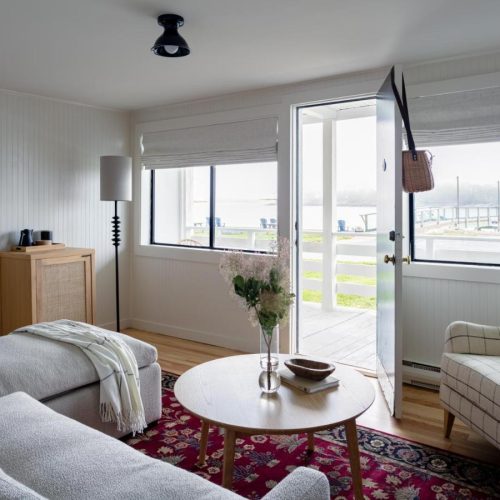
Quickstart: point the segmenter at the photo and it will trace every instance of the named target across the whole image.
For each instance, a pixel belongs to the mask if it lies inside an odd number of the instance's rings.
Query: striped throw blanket
[[[20,328],[12,333],[29,333],[45,337],[56,341],[65,342],[77,346],[85,353],[96,369],[100,380],[100,414],[103,422],[116,422],[119,431],[136,433],[142,431],[146,426],[144,410],[140,394],[138,365],[133,353],[126,343],[120,339],[118,334],[84,323],[67,320],[60,320],[51,322],[40,323]]]

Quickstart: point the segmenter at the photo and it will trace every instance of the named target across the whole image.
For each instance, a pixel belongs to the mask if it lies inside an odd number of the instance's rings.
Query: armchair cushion
[[[441,372],[440,398],[442,406],[496,446],[500,448],[500,328],[496,327],[464,322],[454,322],[446,329],[445,351],[442,357]]]
[[[500,327],[484,325],[460,321],[451,323],[447,328],[445,335],[445,344],[444,348],[445,352],[483,355],[496,356],[500,356]]]
[[[466,354],[444,353],[442,360],[441,371],[442,383],[461,395],[473,405],[481,409],[496,421],[500,421],[500,356],[491,356]],[[460,409],[460,413],[466,413],[470,419],[471,407],[464,403]]]

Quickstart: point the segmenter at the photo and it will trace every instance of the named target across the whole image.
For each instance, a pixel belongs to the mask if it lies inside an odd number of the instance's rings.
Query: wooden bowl
[[[335,365],[330,363],[323,362],[305,358],[293,358],[286,360],[284,364],[297,376],[317,381],[321,381],[330,375],[335,369]]]

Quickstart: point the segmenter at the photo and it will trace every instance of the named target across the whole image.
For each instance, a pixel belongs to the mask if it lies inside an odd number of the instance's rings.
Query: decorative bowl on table
[[[284,364],[297,376],[316,381],[321,381],[330,375],[335,369],[335,364],[304,358],[292,358],[285,361]]]

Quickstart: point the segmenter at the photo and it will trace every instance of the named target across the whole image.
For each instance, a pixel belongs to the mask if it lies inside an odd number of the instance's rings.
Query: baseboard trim
[[[112,322],[108,322],[98,325],[99,327],[113,331],[115,331],[114,330],[116,326],[116,322],[114,321],[110,321]],[[121,319],[120,322],[120,326],[121,330],[132,327],[131,326],[131,319]]]
[[[151,332],[203,343],[211,345],[233,349],[249,353],[256,352],[256,345],[258,349],[258,337],[256,331],[256,337],[253,342],[249,339],[228,338],[219,334],[203,331],[194,330],[172,325],[162,323],[158,323],[136,318],[131,319],[131,328],[135,328]]]

